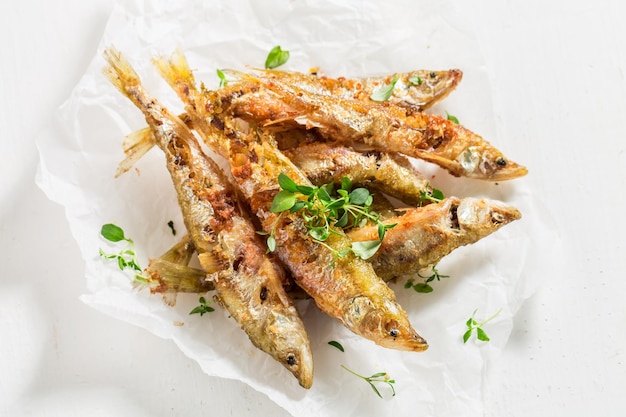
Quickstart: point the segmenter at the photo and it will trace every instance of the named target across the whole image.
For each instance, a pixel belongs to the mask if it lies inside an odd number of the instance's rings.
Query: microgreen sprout
[[[123,271],[129,269],[135,272],[134,279],[139,282],[147,282],[147,278],[139,274],[142,270],[140,266],[135,252],[133,240],[125,236],[123,229],[117,225],[108,223],[102,226],[100,233],[105,240],[114,243],[124,242],[127,244],[117,253],[106,253],[100,247],[99,251],[99,255],[105,259],[112,260],[116,260],[119,269]]]
[[[344,352],[344,348],[339,342],[332,340],[333,341],[329,341],[328,344],[336,348],[342,352]]]
[[[373,195],[366,188],[358,188],[352,189],[352,181],[347,177],[343,177],[341,187],[336,191],[333,184],[326,184],[319,187],[306,185],[299,185],[282,172],[278,177],[278,182],[281,189],[275,196],[270,207],[270,211],[276,213],[300,213],[305,222],[309,235],[320,244],[328,249],[338,258],[344,257],[350,252],[363,259],[367,259],[374,255],[380,246],[387,230],[393,228],[396,224],[386,225],[381,222],[378,214],[370,210],[373,202]],[[378,240],[355,242],[349,247],[339,250],[332,249],[325,241],[333,234],[338,234],[337,229],[345,229],[364,226],[369,221],[377,224]],[[268,248],[272,252],[275,248],[275,243],[273,239],[276,221],[268,237]]]
[[[391,97],[396,84],[398,80],[397,76],[391,80],[391,82],[380,87],[373,92],[370,97],[371,100],[380,102],[389,100]]]
[[[456,124],[459,124],[459,121],[457,117],[451,114],[446,111],[446,115],[447,119],[448,120]]]
[[[290,52],[286,50],[282,50],[282,48],[278,45],[273,48],[269,53],[266,59],[265,64],[265,69],[273,69],[278,67],[286,63],[290,56]]]
[[[216,72],[219,79],[220,80],[219,84],[219,88],[221,88],[225,87],[228,83],[228,82],[224,73],[219,69],[217,69]]]
[[[191,310],[190,315],[196,314],[200,314],[200,316],[202,316],[207,313],[215,311],[213,310],[215,309],[210,306],[209,306],[207,301],[204,297],[200,297],[199,300],[199,305],[195,307],[195,308]]]
[[[500,309],[493,315],[487,319],[480,322],[477,321],[474,317],[477,311],[476,308],[466,323],[468,330],[464,333],[463,338],[464,343],[468,342],[475,329],[476,331],[476,336],[478,340],[488,342],[490,339],[482,327],[489,322],[498,316],[503,309]]]
[[[445,197],[443,192],[439,189],[435,188],[431,188],[430,190],[419,190],[420,197],[419,201],[420,205],[425,202],[428,201],[437,203],[443,201]]]
[[[382,383],[386,384],[391,388],[392,392],[392,396],[396,395],[395,389],[393,385],[396,380],[390,379],[389,375],[385,372],[374,373],[372,376],[366,377],[355,372],[343,365],[340,365],[343,369],[367,382],[376,394],[381,398],[383,398],[380,392],[374,384],[377,383]]]
[[[433,287],[428,284],[435,280],[440,281],[441,278],[449,278],[449,276],[440,274],[438,270],[435,265],[431,267],[431,275],[422,275],[418,270],[417,274],[420,278],[424,279],[424,282],[415,283],[413,279],[409,279],[404,286],[407,289],[411,288],[415,291],[419,293],[429,293],[434,291]]]

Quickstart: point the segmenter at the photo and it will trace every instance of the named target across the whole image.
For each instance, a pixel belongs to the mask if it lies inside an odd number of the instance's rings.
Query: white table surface
[[[625,225],[626,135],[622,124],[626,113],[626,25],[626,4],[620,0],[577,1],[533,0],[524,2],[476,2],[467,15],[477,30],[495,90],[494,103],[499,131],[525,143],[516,149],[516,160],[531,161],[528,180],[551,216],[547,223],[557,228],[567,259],[552,259],[550,247],[546,247],[542,285],[516,315],[512,335],[503,355],[489,366],[484,391],[485,416],[626,416],[626,254],[624,248]],[[286,416],[286,412],[242,383],[208,377],[170,342],[94,311],[77,299],[85,290],[82,261],[60,206],[48,200],[34,182],[37,163],[35,136],[51,119],[56,108],[66,99],[93,56],[113,4],[113,0],[63,1],[26,0],[0,3],[0,104],[2,159],[0,167],[0,416],[187,416],[195,415]]]

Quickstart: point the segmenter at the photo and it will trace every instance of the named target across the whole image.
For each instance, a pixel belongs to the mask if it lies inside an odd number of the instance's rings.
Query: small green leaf
[[[299,200],[295,202],[295,204],[291,207],[290,211],[291,213],[295,213],[302,209],[306,206],[306,202],[301,200]]]
[[[384,238],[385,233],[386,229],[384,225],[382,223],[378,223],[378,225],[377,230],[379,239],[381,242]]]
[[[118,242],[126,239],[123,230],[119,226],[112,224],[104,224],[101,229],[101,235],[107,240],[111,242]]]
[[[451,114],[446,111],[447,119],[448,120],[456,124],[459,124],[459,121],[457,117]]]
[[[124,258],[120,256],[118,258],[117,256],[118,265],[120,270],[124,270],[127,265],[127,264]]]
[[[297,197],[292,191],[283,190],[277,193],[272,202],[270,209],[271,212],[276,213],[288,210],[293,207],[296,202]]]
[[[319,241],[324,241],[328,238],[330,234],[329,231],[324,228],[316,228],[310,230],[309,233],[313,238]]]
[[[369,383],[369,384],[375,393],[381,398],[383,398],[379,391],[375,386],[374,384],[368,381]]]
[[[394,88],[399,78],[394,78],[390,83],[380,87],[373,92],[370,97],[371,100],[380,102],[388,100],[392,96]]]
[[[338,199],[332,201],[326,206],[326,210],[334,210],[343,207],[345,203],[344,199]]]
[[[280,173],[278,177],[278,182],[280,187],[284,190],[289,191],[293,193],[299,191],[298,188],[297,184],[288,176],[284,173]]]
[[[199,303],[202,304],[206,304],[206,299],[204,297],[200,297],[199,299]]]
[[[331,200],[330,194],[326,187],[320,187],[318,191],[318,198],[322,201],[326,202],[330,202]]]
[[[472,333],[472,329],[471,328],[465,332],[463,336],[463,340],[465,344],[469,339],[470,338]]]
[[[409,280],[404,284],[404,288],[407,289],[412,288],[413,284],[413,281]]]
[[[413,84],[418,86],[422,84],[423,82],[423,81],[420,76],[418,76],[416,75],[409,78],[409,82]]]
[[[227,82],[225,74],[219,69],[217,69],[216,72],[218,77],[220,81],[219,84],[219,88],[222,88],[226,86],[227,84]]]
[[[314,194],[317,189],[316,187],[307,186],[301,185],[297,185],[296,190],[302,194],[306,196],[310,196],[310,195]]]
[[[352,245],[352,250],[355,254],[357,256],[365,260],[371,258],[376,252],[382,243],[382,241],[378,240],[371,240],[373,241],[353,242]]]
[[[268,238],[267,237],[266,244],[268,248],[268,252],[274,252],[276,248],[276,241],[274,237],[274,236],[270,235]]]
[[[378,372],[380,373],[375,373],[368,378],[371,379],[372,379],[386,376],[386,372]]]
[[[443,192],[439,189],[435,188],[432,189],[432,194],[431,194],[433,198],[442,201],[440,200],[444,200],[445,197]]]
[[[350,203],[357,205],[361,205],[365,204],[368,199],[369,196],[370,198],[370,193],[367,189],[363,188],[357,188],[350,192],[349,197]]]
[[[419,293],[429,293],[433,292],[433,288],[429,285],[425,283],[418,283],[413,286],[413,288],[414,290]]]
[[[348,222],[349,215],[347,211],[344,211],[340,218],[336,221],[334,225],[337,227],[342,228],[346,226]]]
[[[347,191],[349,191],[352,187],[352,182],[349,177],[345,176],[342,177],[341,185],[341,189]]]
[[[333,341],[329,341],[328,344],[336,348],[342,352],[344,352],[344,348],[343,347],[339,342],[332,340]]]
[[[477,332],[477,336],[478,340],[485,341],[485,342],[490,340],[486,333],[485,332],[482,328],[478,327],[477,329],[476,327]]]
[[[275,46],[269,53],[266,59],[265,64],[265,69],[271,69],[276,68],[286,63],[290,56],[290,52],[286,50],[282,50],[281,46]]]

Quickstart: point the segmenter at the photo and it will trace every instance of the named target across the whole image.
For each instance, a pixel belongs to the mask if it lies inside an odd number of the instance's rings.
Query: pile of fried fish
[[[498,201],[474,198],[424,198],[433,195],[433,188],[408,158],[416,158],[436,164],[453,175],[492,181],[512,180],[528,172],[478,135],[449,119],[423,111],[448,95],[462,79],[461,70],[419,71],[376,78],[349,79],[275,70],[225,71],[229,82],[212,91],[197,83],[182,52],[152,60],[159,72],[184,103],[185,114],[173,114],[145,90],[137,74],[120,52],[112,48],[105,50],[105,76],[141,110],[149,126],[127,136],[123,146],[127,157],[120,165],[118,175],[126,171],[154,145],[164,152],[188,235],[160,258],[152,260],[146,272],[153,293],[214,292],[214,297],[246,333],[252,343],[287,368],[306,389],[313,383],[313,360],[307,333],[293,299],[301,297],[311,298],[320,309],[353,332],[386,348],[423,352],[429,345],[415,330],[386,282],[435,264],[455,248],[475,242],[520,217],[519,210]],[[388,229],[377,251],[367,259],[345,252],[338,258],[338,251],[356,242],[376,241],[380,228],[372,222],[349,228],[334,227],[324,243],[310,235],[304,217],[294,209],[278,213],[271,204],[281,189],[278,178],[282,174],[303,188],[332,183],[339,184],[347,177],[353,184],[372,190],[380,222],[394,226]],[[384,196],[391,196],[407,205],[398,210]],[[231,171],[227,175],[215,160],[222,157]],[[194,252],[202,269],[188,266]],[[274,239],[271,252],[261,231]],[[209,158],[202,147],[208,147],[216,156]],[[375,99],[383,88],[387,96]]]

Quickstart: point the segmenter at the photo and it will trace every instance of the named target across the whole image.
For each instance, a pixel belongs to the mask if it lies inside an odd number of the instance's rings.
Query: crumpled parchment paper
[[[203,317],[188,314],[198,301],[198,295],[180,295],[174,308],[165,305],[159,297],[132,288],[129,276],[98,256],[98,249],[113,250],[98,234],[103,223],[118,223],[133,240],[143,265],[173,245],[182,234],[184,228],[162,154],[155,148],[138,163],[135,169],[115,180],[116,165],[123,159],[121,144],[123,136],[146,125],[139,111],[110,85],[102,74],[102,49],[113,45],[122,51],[135,67],[149,91],[176,112],[183,109],[175,95],[158,76],[149,59],[182,48],[199,78],[210,87],[217,87],[216,68],[262,67],[269,49],[278,44],[292,53],[289,62],[280,69],[305,71],[314,66],[330,76],[364,76],[419,69],[461,68],[465,79],[451,96],[430,111],[443,114],[447,110],[506,153],[507,142],[516,138],[496,137],[488,74],[470,25],[450,1],[402,1],[374,2],[333,0],[256,2],[252,0],[188,2],[133,0],[116,5],[90,67],[59,111],[56,123],[38,138],[40,161],[37,182],[50,198],[65,206],[67,219],[84,257],[88,290],[82,301],[105,313],[134,324],[173,341],[208,374],[243,381],[298,417],[351,415],[482,416],[482,389],[486,363],[504,348],[512,327],[512,316],[537,285],[526,266],[530,237],[537,227],[531,193],[522,180],[497,184],[454,178],[427,164],[420,165],[432,177],[432,183],[448,195],[493,197],[517,206],[525,217],[472,246],[459,249],[439,263],[439,272],[451,276],[433,284],[434,292],[422,295],[403,287],[403,281],[391,285],[418,332],[428,340],[431,348],[423,353],[400,352],[381,348],[356,336],[323,314],[309,301],[298,302],[314,350],[315,378],[312,390],[303,390],[287,371],[253,346],[222,309]],[[462,343],[466,321],[476,308],[479,320],[502,308],[502,313],[485,328],[492,341]],[[339,367],[343,365],[366,376],[383,371],[395,380],[396,397],[384,385],[378,385],[384,399],[379,399],[367,384]],[[333,339],[345,346],[345,354],[327,344]],[[172,219],[179,232],[175,237],[166,224]]]

